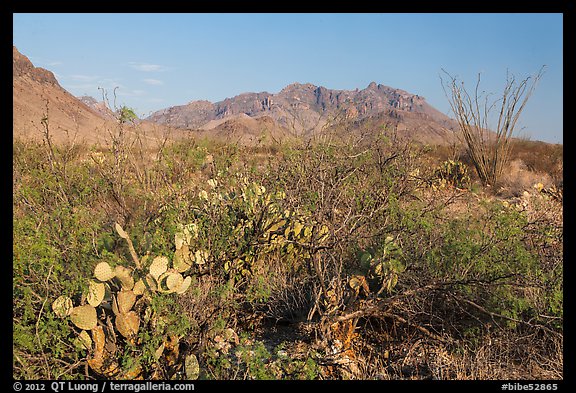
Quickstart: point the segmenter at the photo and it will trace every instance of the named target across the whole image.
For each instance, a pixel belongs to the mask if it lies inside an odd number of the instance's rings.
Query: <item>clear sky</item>
[[[498,96],[503,92],[507,69],[519,79],[535,74],[545,64],[546,71],[524,111],[515,134],[554,143],[563,143],[563,14],[394,14],[167,14],[13,14],[13,44],[36,65],[52,70],[62,86],[76,96],[89,95],[101,100],[100,86],[111,92],[117,86],[117,103],[131,106],[143,117],[159,109],[203,99],[214,102],[246,92],[278,92],[291,82],[308,83],[333,89],[363,89],[372,81],[423,96],[432,106],[453,118],[440,81],[441,68],[463,80],[472,89],[480,72],[481,88]]]

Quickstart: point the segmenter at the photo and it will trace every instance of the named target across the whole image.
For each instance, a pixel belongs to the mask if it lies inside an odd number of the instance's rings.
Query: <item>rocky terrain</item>
[[[377,127],[384,125],[395,127],[401,132],[425,142],[443,143],[451,137],[455,124],[452,120],[429,105],[423,97],[372,82],[364,90],[334,90],[308,83],[304,84],[295,83],[287,86],[275,95],[267,92],[253,93],[246,93],[214,103],[207,101],[193,101],[185,105],[170,107],[153,113],[147,120],[190,130],[215,130],[219,133],[223,132],[222,125],[227,123],[229,128],[239,121],[246,123],[248,119],[260,119],[265,117],[272,120],[275,127],[282,130],[282,134],[297,136],[310,136],[327,129],[340,127],[345,122],[348,132],[360,129],[369,123]],[[251,128],[253,132],[255,126],[263,128],[253,121]]]
[[[13,135],[27,137],[35,139],[42,137],[42,119],[47,117],[53,137],[57,141],[65,139],[68,135],[75,134],[79,137],[89,142],[97,142],[100,138],[97,130],[107,125],[107,120],[94,110],[62,88],[56,79],[53,73],[45,69],[34,66],[27,57],[19,52],[16,47],[13,47]]]
[[[107,118],[111,120],[115,120],[116,116],[114,112],[108,107],[104,101],[98,101],[94,98],[90,96],[81,96],[76,98],[80,99],[79,100],[94,111],[101,115],[102,117]]]
[[[35,67],[28,58],[13,47],[13,137],[40,140],[43,136],[44,126],[43,119],[47,119],[52,140],[57,143],[66,142],[86,142],[92,144],[107,144],[111,133],[117,126],[117,122],[112,111],[103,102],[99,102],[91,97],[75,97],[67,91],[60,85],[52,72],[43,68]],[[140,133],[146,136],[142,139],[152,142],[161,138],[167,131],[164,126],[145,122],[138,124]],[[181,136],[181,132],[173,131],[172,135]],[[128,132],[133,134],[137,131],[129,129]]]
[[[164,134],[168,125],[174,136],[188,136],[235,142],[244,145],[253,145],[302,137],[307,138],[326,132],[334,131],[342,136],[361,133],[375,133],[384,127],[395,129],[402,135],[424,143],[445,144],[450,142],[456,126],[455,122],[428,104],[423,97],[372,82],[363,90],[335,90],[311,84],[292,83],[275,94],[266,92],[246,93],[214,103],[207,101],[193,101],[185,105],[166,108],[156,112],[137,124],[149,135]],[[51,71],[33,65],[28,58],[13,47],[13,135],[41,139],[44,126],[41,121],[47,114],[52,136],[56,142],[73,138],[91,143],[105,143],[111,129],[117,125],[114,112],[103,102],[88,96],[75,97],[61,87]]]

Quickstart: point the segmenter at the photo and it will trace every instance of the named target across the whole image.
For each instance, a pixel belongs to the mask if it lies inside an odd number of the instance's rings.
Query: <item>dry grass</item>
[[[525,165],[527,170],[537,173],[548,174],[556,187],[561,187],[563,179],[563,145],[557,144],[550,144],[538,141],[520,140],[515,140],[512,146],[511,159],[514,160],[520,159]]]
[[[555,183],[551,175],[545,172],[538,172],[529,169],[525,162],[518,158],[510,162],[507,170],[501,178],[499,186],[497,190],[497,195],[505,198],[518,197],[522,195],[524,191],[529,191],[533,189],[535,185],[540,183],[546,188],[552,187]]]

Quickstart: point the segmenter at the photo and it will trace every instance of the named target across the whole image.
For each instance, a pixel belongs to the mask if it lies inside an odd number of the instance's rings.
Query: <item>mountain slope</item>
[[[102,117],[108,119],[113,120],[117,119],[115,113],[106,105],[105,101],[98,101],[94,98],[90,96],[81,96],[76,98],[79,100],[91,109]]]
[[[91,97],[85,97],[77,98],[60,86],[53,73],[45,69],[34,66],[28,58],[13,47],[13,137],[40,140],[43,136],[44,126],[41,119],[47,118],[53,142],[60,143],[68,141],[85,142],[91,144],[108,144],[110,140],[110,133],[117,131],[118,123],[113,112],[102,102],[98,102]],[[147,122],[138,122],[137,127],[127,126],[126,130],[127,134],[134,136],[138,133],[142,142],[153,145],[167,134],[176,139],[189,136],[184,132],[176,130],[170,130],[160,125]]]
[[[50,130],[55,141],[60,142],[76,134],[78,139],[94,142],[100,141],[100,135],[98,131],[107,125],[107,121],[98,113],[87,106],[60,86],[53,73],[45,69],[34,66],[29,59],[13,47],[13,135],[37,139],[42,137],[42,119],[47,117]]]
[[[240,118],[246,123],[246,117],[256,119],[264,116],[274,120],[276,127],[293,136],[312,136],[329,127],[345,122],[353,122],[358,126],[376,121],[381,125],[391,125],[407,135],[425,142],[443,143],[452,136],[452,130],[456,128],[454,121],[432,107],[420,96],[372,82],[364,90],[334,90],[316,86],[310,83],[304,84],[295,83],[287,86],[275,95],[267,92],[253,93],[246,93],[214,103],[207,101],[194,101],[184,105],[167,108],[154,113],[146,120],[192,130],[198,129],[205,130],[215,129],[225,122],[237,122]]]

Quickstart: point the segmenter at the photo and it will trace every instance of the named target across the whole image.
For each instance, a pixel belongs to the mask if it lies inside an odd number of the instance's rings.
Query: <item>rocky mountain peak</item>
[[[302,84],[297,82],[290,84],[285,87],[281,90],[279,94],[286,93],[296,92],[301,91],[313,91],[317,89],[317,86],[314,85],[310,83],[306,83]]]
[[[414,125],[418,123],[434,122],[438,125],[433,126],[442,135],[444,125],[451,120],[427,104],[423,98],[402,90],[371,82],[364,90],[337,90],[315,85],[311,83],[291,83],[274,95],[267,92],[253,93],[243,93],[212,104],[207,101],[195,101],[185,105],[168,108],[157,112],[147,118],[151,121],[189,129],[206,129],[223,124],[228,120],[246,120],[246,116],[256,120],[266,116],[272,119],[279,125],[298,135],[315,133],[335,118],[358,122],[372,118],[387,119],[398,124],[409,118]]]
[[[377,85],[375,82],[371,82],[367,87],[367,89],[372,90],[379,89],[377,88],[381,85]]]
[[[19,52],[15,46],[13,46],[13,77],[27,77],[39,83],[59,86],[59,85],[53,73],[43,68],[35,67],[29,59],[29,58]]]
[[[103,117],[109,119],[116,119],[114,112],[109,108],[105,101],[97,101],[94,97],[90,96],[81,96],[76,98],[80,99],[79,100],[91,109]]]

